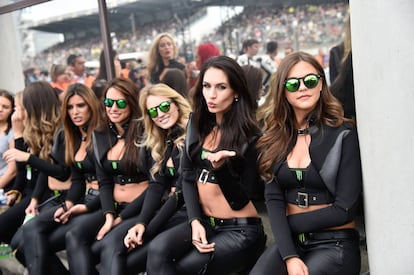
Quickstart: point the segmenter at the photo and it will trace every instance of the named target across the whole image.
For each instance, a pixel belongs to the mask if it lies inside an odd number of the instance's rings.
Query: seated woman
[[[255,275],[270,274],[298,274],[302,275],[317,274],[358,275],[360,271],[359,233],[355,229],[354,219],[360,201],[362,186],[361,164],[357,132],[351,120],[345,118],[342,106],[329,90],[323,68],[312,55],[302,52],[290,53],[281,63],[271,85],[271,112],[265,119],[264,135],[257,141],[260,154],[259,164],[261,175],[266,182],[265,189],[265,198],[270,222],[276,241],[260,258],[251,273]]]
[[[12,94],[5,90],[0,89],[0,156],[7,150],[14,147],[14,136],[11,119],[14,109],[14,99]],[[0,188],[7,190],[11,187],[13,181],[17,173],[16,163],[13,161],[8,163],[2,158],[0,158]]]
[[[65,149],[64,151],[66,164],[71,167],[71,186],[67,193],[66,197],[62,200],[62,204],[43,212],[38,216],[23,226],[24,248],[24,253],[26,256],[26,265],[30,274],[63,274],[67,269],[61,264],[60,260],[56,257],[55,252],[65,249],[65,235],[71,226],[77,222],[82,222],[78,219],[74,219],[69,222],[61,218],[64,213],[73,207],[75,203],[92,201],[96,198],[99,192],[95,169],[95,164],[92,146],[91,138],[93,130],[101,124],[102,120],[100,103],[92,90],[82,84],[79,83],[69,86],[64,98],[62,106],[62,116],[65,138]]]

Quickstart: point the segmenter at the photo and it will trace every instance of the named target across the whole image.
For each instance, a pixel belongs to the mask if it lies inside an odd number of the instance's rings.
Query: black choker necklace
[[[296,129],[297,133],[297,135],[305,135],[309,134],[309,127],[301,129]]]

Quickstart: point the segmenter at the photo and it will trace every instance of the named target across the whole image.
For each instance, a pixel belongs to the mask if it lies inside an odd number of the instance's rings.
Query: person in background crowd
[[[193,87],[197,81],[200,70],[205,62],[210,58],[221,54],[219,49],[218,48],[215,44],[210,42],[206,42],[199,45],[196,50],[196,54],[195,61],[187,65],[187,72],[189,88]]]
[[[53,274],[64,274],[68,272],[54,253],[65,249],[65,234],[74,223],[83,223],[82,216],[77,217],[69,222],[61,218],[62,214],[71,209],[73,205],[80,202],[79,197],[83,203],[98,199],[99,189],[95,171],[95,165],[92,144],[92,131],[101,124],[103,120],[99,101],[92,90],[79,82],[68,87],[68,89],[62,103],[62,118],[65,136],[65,161],[67,165],[71,167],[71,186],[62,204],[43,212],[38,216],[23,226],[24,246],[24,253],[28,270],[30,275]]]
[[[266,126],[257,144],[260,154],[259,163],[260,173],[265,182],[265,196],[267,209],[272,230],[277,241],[260,257],[251,273],[252,275],[273,274],[296,274],[300,275],[317,274],[359,275],[361,263],[358,232],[355,228],[354,218],[361,198],[362,182],[361,162],[357,132],[351,120],[344,118],[342,107],[329,90],[323,68],[312,55],[302,52],[296,52],[287,56],[282,62],[277,70],[271,92],[273,105],[272,112],[267,118]]]
[[[260,62],[255,59],[257,54],[258,53],[260,48],[260,44],[258,40],[254,39],[248,39],[244,41],[242,46],[243,54],[237,57],[237,63],[242,66],[245,65],[251,65],[260,68]]]
[[[243,71],[234,59],[224,56],[219,56],[207,60],[200,72],[200,77],[195,88],[193,103],[194,112],[187,126],[185,150],[181,158],[182,181],[184,197],[189,220],[158,235],[150,244],[147,265],[147,274],[226,274],[245,271],[254,265],[264,248],[266,239],[260,217],[251,199],[255,189],[260,183],[257,164],[256,141],[260,133],[254,117],[255,102],[249,92]]]
[[[54,89],[58,95],[61,102],[63,98],[68,86],[73,82],[73,74],[72,72],[67,66],[59,64],[53,64],[51,67],[50,72],[51,80],[50,84]]]
[[[278,43],[275,41],[268,41],[266,45],[266,55],[265,55],[261,57],[260,66],[263,71],[264,71],[264,75],[263,84],[265,88],[264,93],[266,93],[269,87],[271,76],[277,70],[276,57],[278,53]]]
[[[171,34],[165,33],[161,33],[154,39],[149,51],[147,64],[148,72],[149,77],[152,84],[156,84],[160,82],[160,76],[165,68],[176,68],[184,71],[186,66],[175,59],[178,57],[178,49],[176,43],[174,39]]]
[[[253,99],[256,103],[256,110],[259,103],[259,102],[264,94],[263,77],[264,74],[262,70],[258,68],[251,65],[243,65],[242,68],[245,74],[249,91],[251,94]]]
[[[107,71],[106,66],[104,50],[102,50],[100,54],[99,61],[99,71],[96,77],[95,81],[98,80],[103,79],[107,81],[109,80]],[[115,74],[114,78],[119,77],[121,77],[122,70],[121,65],[119,58],[119,57],[116,51],[112,49],[110,52],[111,59],[113,60],[114,64]]]
[[[14,98],[12,94],[6,90],[0,89],[0,155],[2,156],[5,151],[11,148],[15,148],[14,141],[14,135],[12,127],[12,123],[11,119],[14,109]],[[12,184],[17,172],[16,163],[14,162],[7,162],[2,158],[0,158],[0,188],[8,190]]]
[[[174,68],[170,68],[172,69],[165,69],[163,73],[161,74],[160,78],[160,82],[165,84],[167,85],[179,93],[185,98],[188,98],[188,91],[187,80],[184,71]]]
[[[353,70],[352,54],[351,39],[350,20],[349,16],[345,26],[345,33],[343,41],[338,45],[334,47],[330,50],[331,57],[329,65],[330,69],[331,86],[330,88],[335,97],[342,103],[345,117],[356,120],[355,95],[354,89]]]
[[[85,59],[81,54],[70,54],[67,59],[67,65],[73,73],[74,81],[76,83],[80,83],[84,84],[88,87],[91,88],[94,80],[94,76],[89,76],[86,74]]]

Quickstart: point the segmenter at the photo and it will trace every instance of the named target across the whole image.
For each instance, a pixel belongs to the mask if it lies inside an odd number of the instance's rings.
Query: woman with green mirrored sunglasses
[[[259,138],[257,146],[259,153],[258,164],[261,178],[265,180],[265,199],[272,231],[277,241],[265,251],[249,274],[253,275],[272,274],[318,274],[359,275],[361,263],[359,241],[359,234],[355,227],[354,219],[360,204],[362,185],[361,163],[356,129],[353,121],[345,118],[342,106],[329,90],[322,66],[312,55],[304,52],[294,52],[285,57],[278,68],[272,83],[266,108],[270,113],[263,120],[263,135]]]

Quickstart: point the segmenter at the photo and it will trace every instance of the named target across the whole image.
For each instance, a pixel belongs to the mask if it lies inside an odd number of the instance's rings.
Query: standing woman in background
[[[147,64],[148,72],[149,77],[152,84],[156,84],[160,82],[160,76],[164,69],[169,68],[176,68],[185,71],[185,65],[178,62],[176,59],[178,55],[178,49],[176,43],[174,39],[170,34],[166,33],[160,33],[154,40],[149,51]]]
[[[97,198],[98,192],[98,183],[96,178],[94,157],[92,149],[92,131],[101,124],[103,120],[100,106],[101,102],[97,99],[93,91],[83,84],[77,83],[68,87],[62,106],[62,115],[65,137],[65,160],[67,165],[71,167],[71,186],[62,204],[42,213],[31,221],[23,226],[24,244],[24,252],[26,256],[26,265],[31,275],[52,274],[62,274],[66,271],[55,254],[55,252],[65,249],[65,234],[74,222],[82,222],[82,218],[71,220],[68,224],[66,220],[61,219],[62,214],[72,208],[75,203],[78,203],[80,197],[82,202],[87,202]]]
[[[11,117],[14,110],[14,98],[8,91],[0,89],[0,156],[2,156],[5,151],[11,148],[14,148],[14,135],[12,127]],[[6,189],[10,187],[11,182],[13,181],[15,177],[17,172],[16,163],[13,161],[8,163],[2,158],[0,158],[0,188]]]
[[[354,218],[360,201],[362,186],[362,174],[358,139],[356,129],[349,119],[344,118],[344,113],[340,104],[328,89],[323,68],[313,56],[303,52],[295,52],[288,55],[280,64],[272,83],[270,94],[273,98],[273,111],[266,119],[264,134],[258,141],[258,148],[260,153],[259,164],[261,175],[265,181],[265,198],[270,222],[276,241],[260,258],[251,273],[255,275],[270,274],[293,274],[298,275],[319,274],[358,275],[360,271],[359,233],[355,229]]]
[[[248,90],[245,76],[240,66],[231,57],[219,56],[208,60],[202,68],[192,101],[194,110],[187,127],[185,148],[181,160],[182,181],[184,197],[189,220],[158,235],[150,244],[148,255],[147,269],[148,275],[181,274],[229,274],[235,272],[246,272],[252,267],[262,252],[266,241],[261,220],[257,211],[251,200],[260,180],[257,164],[256,142],[260,132],[254,117],[255,102]]]

